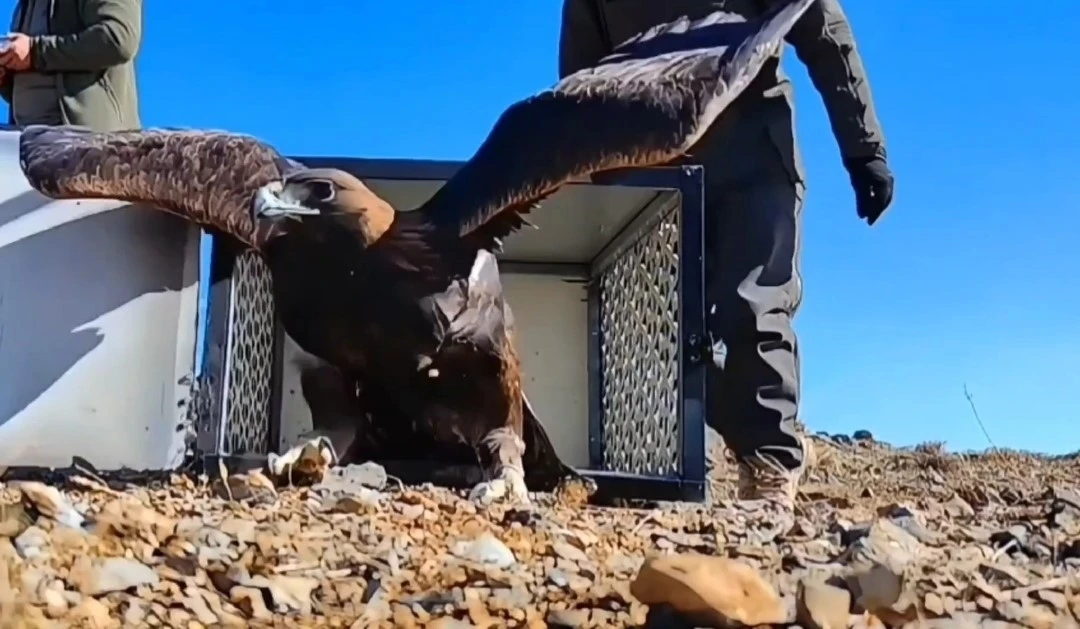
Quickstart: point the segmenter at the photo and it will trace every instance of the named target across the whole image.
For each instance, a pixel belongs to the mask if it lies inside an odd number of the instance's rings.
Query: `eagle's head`
[[[350,234],[365,246],[377,241],[393,222],[395,212],[391,205],[375,194],[353,175],[339,169],[303,169],[288,175],[282,180],[271,182],[258,190],[253,205],[253,215],[256,222],[298,221],[299,225],[288,225],[285,230],[291,232],[295,229],[317,233]]]

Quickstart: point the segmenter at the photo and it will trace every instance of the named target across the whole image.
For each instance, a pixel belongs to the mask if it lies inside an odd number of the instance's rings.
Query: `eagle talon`
[[[523,475],[515,470],[504,468],[496,478],[478,484],[470,491],[469,500],[487,506],[497,501],[503,500],[510,503],[526,506],[531,504]]]
[[[486,506],[506,496],[507,492],[507,488],[505,482],[501,479],[493,479],[489,481],[482,482],[473,487],[469,494],[469,501],[476,502]]]
[[[270,454],[267,460],[267,467],[272,477],[280,483],[290,485],[312,483],[322,479],[328,469],[338,463],[339,458],[331,440],[323,435],[297,443],[282,455]]]

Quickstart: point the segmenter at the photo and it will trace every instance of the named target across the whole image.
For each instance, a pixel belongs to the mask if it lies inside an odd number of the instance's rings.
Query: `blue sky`
[[[966,382],[990,435],[998,445],[1053,452],[1080,449],[1080,407],[1066,389],[1080,390],[1080,124],[1078,116],[1080,61],[1074,51],[1079,7],[1066,0],[1048,0],[1026,15],[1003,1],[942,3],[925,0],[848,1],[847,7],[870,77],[898,183],[896,203],[873,230],[856,219],[850,188],[818,96],[789,48],[785,63],[796,84],[798,128],[809,178],[804,245],[805,298],[797,322],[803,353],[804,420],[813,428],[837,433],[867,428],[880,438],[900,444],[944,439],[953,450],[988,446],[963,396]],[[291,154],[465,159],[475,149],[505,106],[555,81],[559,0],[440,2],[278,2],[186,0],[146,3],[144,42],[138,66],[144,125],[224,128],[256,134]]]

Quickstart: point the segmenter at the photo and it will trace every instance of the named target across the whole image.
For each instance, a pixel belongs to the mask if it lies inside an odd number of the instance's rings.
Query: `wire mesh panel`
[[[272,446],[270,425],[272,405],[275,349],[275,316],[272,289],[272,279],[269,268],[256,251],[248,250],[237,256],[231,278],[224,376],[220,453],[226,455],[267,454]]]
[[[654,476],[670,476],[680,472],[679,387],[680,334],[679,321],[679,268],[680,212],[671,210],[627,248],[604,272],[600,279],[601,393],[604,468],[611,471]]]

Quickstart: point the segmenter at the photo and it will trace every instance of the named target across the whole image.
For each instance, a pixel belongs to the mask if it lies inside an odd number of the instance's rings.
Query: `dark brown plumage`
[[[249,246],[257,247],[282,232],[282,226],[268,221],[256,222],[250,209],[252,192],[302,168],[270,147],[251,137],[221,132],[191,131],[128,131],[104,134],[91,134],[75,128],[32,127],[25,130],[20,143],[20,160],[24,172],[35,189],[53,198],[108,198],[136,202],[152,200],[153,205],[211,229],[233,236]]]
[[[80,129],[29,127],[19,143],[22,167],[33,188],[53,198],[104,197],[154,205],[234,237],[261,251],[273,272],[276,303],[286,329],[302,348],[333,365],[345,380],[362,384],[351,413],[372,418],[355,442],[384,454],[395,445],[415,448],[417,433],[443,444],[486,445],[487,464],[517,498],[523,497],[525,481],[541,489],[573,472],[560,461],[524,396],[510,308],[504,301],[494,254],[502,238],[524,225],[523,214],[565,182],[603,170],[664,163],[683,154],[753,78],[812,0],[785,0],[766,18],[751,24],[721,12],[694,22],[685,19],[655,28],[620,47],[597,67],[572,74],[551,89],[509,107],[471,160],[426,203],[414,212],[397,212],[354,177],[338,170],[307,170],[254,139],[224,133],[181,131],[95,133]],[[484,484],[484,493],[499,494],[498,484]]]

